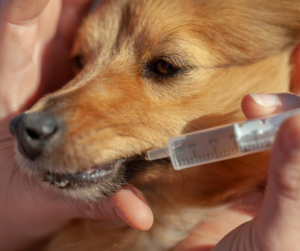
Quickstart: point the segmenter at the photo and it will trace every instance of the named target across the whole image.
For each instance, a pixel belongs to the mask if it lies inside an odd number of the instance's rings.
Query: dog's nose
[[[50,115],[43,113],[33,113],[31,114],[23,114],[16,117],[11,121],[9,126],[11,134],[17,138],[18,145],[18,149],[22,155],[32,160],[36,159],[40,155],[42,154],[44,148],[49,141],[53,141],[53,138],[59,138],[54,136],[59,133],[60,127],[58,121]]]

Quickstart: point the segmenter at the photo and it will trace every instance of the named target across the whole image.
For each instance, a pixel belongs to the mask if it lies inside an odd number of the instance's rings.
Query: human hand
[[[144,230],[151,227],[153,220],[152,212],[141,197],[138,191],[131,187],[124,188],[112,197],[89,206],[80,202],[74,202],[70,205],[57,196],[51,191],[45,191],[29,176],[25,181],[14,159],[14,141],[9,137],[8,122],[17,113],[25,110],[32,102],[45,93],[56,89],[67,82],[72,76],[69,56],[72,42],[77,27],[91,0],[42,0],[38,1],[32,0],[7,0],[1,2],[0,9],[1,13],[0,19],[0,123],[0,250],[15,250],[27,248],[43,240],[70,220],[76,218],[109,219],[121,218],[133,227]]]
[[[300,187],[299,178],[300,180],[300,116],[296,116],[286,121],[281,127],[278,133],[271,155],[268,180],[264,199],[260,210],[256,218],[238,227],[219,242],[213,250],[228,250],[232,251],[237,250],[249,250],[257,251],[261,250],[266,251],[297,250],[299,245],[300,229],[299,219],[300,215],[300,199],[299,195]],[[300,108],[300,98],[291,94],[269,95],[256,95],[248,96],[243,100],[243,107],[246,115],[251,109],[251,116],[261,116],[273,109],[272,112],[284,111],[293,108]],[[262,105],[259,109],[258,103]],[[256,113],[253,113],[257,107]]]
[[[277,135],[271,154],[268,180],[264,198],[260,209],[256,218],[238,227],[223,238],[212,250],[216,251],[220,250],[225,251],[243,250],[256,251],[268,251],[297,250],[299,246],[300,228],[299,218],[300,218],[300,159],[300,116],[296,116],[283,123]],[[286,93],[277,95],[255,94],[249,95],[244,98],[242,102],[242,108],[245,114],[248,118],[252,118],[264,116],[293,109],[300,108],[300,97],[295,95]],[[300,46],[298,46],[294,52],[292,59],[294,67],[291,86],[293,91],[299,95],[300,85]]]
[[[298,250],[300,233],[300,226],[299,222],[300,214],[300,129],[300,115],[292,118],[283,123],[277,135],[271,154],[269,172],[266,190],[264,194],[256,193],[240,197],[237,203],[238,207],[232,206],[228,208],[224,208],[210,215],[210,219],[215,219],[210,221],[200,223],[190,236],[181,243],[176,249],[176,251],[228,251],[267,251]],[[248,118],[252,118],[264,116],[296,108],[300,108],[300,97],[292,94],[285,93],[285,94],[270,95],[266,94],[254,94],[246,96],[243,100],[242,105],[245,114]]]
[[[299,221],[300,215],[300,140],[300,116],[296,116],[283,123],[277,135],[271,154],[269,172],[266,190],[264,195],[260,194],[252,194],[248,196],[241,197],[239,201],[239,210],[228,208],[209,216],[215,221],[201,223],[190,236],[179,245],[175,250],[186,251],[196,250],[199,251],[241,251],[267,251],[298,250],[300,233],[300,225]],[[293,94],[286,93],[282,94],[252,94],[245,97],[242,102],[242,108],[244,113],[249,119],[268,115],[293,109],[300,108],[300,97]],[[293,57],[295,68],[293,73],[292,82],[293,91],[299,93],[300,87],[300,46],[298,46],[294,53]]]

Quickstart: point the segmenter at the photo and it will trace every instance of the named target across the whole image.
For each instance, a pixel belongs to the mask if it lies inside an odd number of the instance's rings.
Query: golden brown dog
[[[192,229],[207,216],[212,208],[222,207],[237,199],[242,194],[260,191],[265,183],[268,159],[268,154],[258,154],[177,172],[173,170],[168,159],[151,162],[143,160],[146,150],[165,146],[169,137],[245,119],[240,108],[241,99],[248,93],[263,92],[267,93],[286,92],[290,91],[290,54],[300,38],[300,0],[275,0],[271,1],[251,0],[107,0],[91,11],[79,30],[72,53],[78,73],[74,79],[59,91],[43,98],[35,106],[13,122],[15,130],[24,130],[35,143],[29,142],[17,135],[20,153],[18,159],[29,170],[61,188],[63,193],[73,198],[92,199],[108,196],[125,184],[132,184],[142,191],[154,212],[155,224],[151,230],[142,233],[117,221],[112,227],[109,222],[77,221],[60,232],[50,243],[46,250],[170,250],[189,234]],[[33,127],[41,121],[46,121],[44,129]]]

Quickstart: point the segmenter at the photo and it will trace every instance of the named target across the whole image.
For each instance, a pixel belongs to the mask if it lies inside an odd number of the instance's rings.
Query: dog
[[[245,120],[239,104],[246,94],[259,92],[268,93],[289,92],[294,87],[290,85],[291,54],[300,39],[300,1],[288,0],[281,1],[241,0],[104,0],[92,9],[78,31],[72,52],[76,76],[60,90],[44,97],[28,111],[11,121],[11,130],[18,140],[18,161],[27,171],[44,178],[66,197],[84,200],[94,200],[110,196],[127,184],[133,185],[143,193],[154,213],[155,223],[151,230],[144,232],[132,229],[121,222],[76,220],[57,234],[45,245],[45,250],[131,250],[172,250],[215,210],[221,210],[235,203],[245,194],[263,193],[266,180],[269,153],[262,153],[196,167],[181,171],[174,171],[168,158],[151,162],[145,160],[145,154],[148,150],[165,146],[169,137],[239,121]]]

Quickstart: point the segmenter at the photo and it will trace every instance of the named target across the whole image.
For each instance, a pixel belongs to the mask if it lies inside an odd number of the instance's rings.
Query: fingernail
[[[280,100],[277,95],[273,94],[266,94],[261,93],[257,94],[250,94],[254,101],[261,106],[266,107],[276,107],[282,105],[281,101]]]

